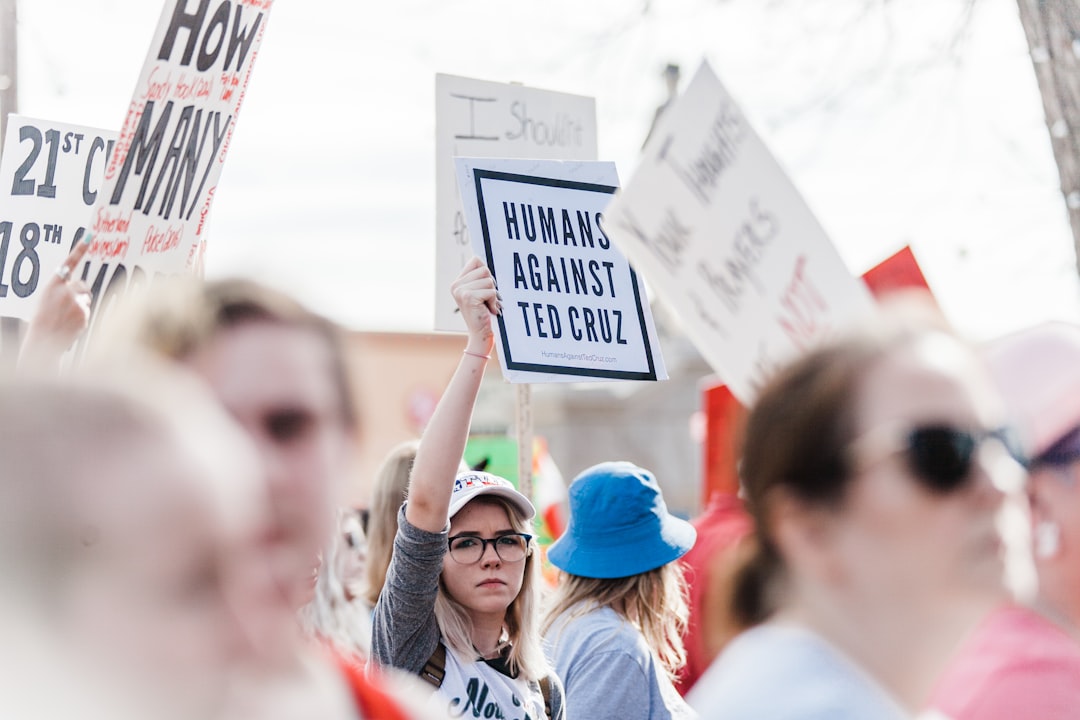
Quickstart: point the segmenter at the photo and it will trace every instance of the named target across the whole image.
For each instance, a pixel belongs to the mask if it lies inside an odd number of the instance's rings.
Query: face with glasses
[[[475,617],[479,615],[492,615],[501,619],[522,588],[526,562],[530,549],[531,536],[522,532],[524,524],[514,518],[504,502],[481,496],[465,505],[452,517],[449,536],[449,553],[444,557],[442,579],[447,593]]]
[[[939,603],[947,597],[986,597],[1002,592],[1002,548],[996,520],[1006,486],[1018,487],[1022,474],[1012,436],[1002,428],[1003,414],[987,374],[967,347],[947,336],[933,333],[885,357],[870,368],[859,383],[854,404],[855,439],[847,448],[846,459],[853,475],[831,532],[842,576],[866,595],[903,603],[920,602]]]

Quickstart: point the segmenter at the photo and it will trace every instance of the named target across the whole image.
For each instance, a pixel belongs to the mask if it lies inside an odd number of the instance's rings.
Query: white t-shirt
[[[909,716],[877,683],[849,659],[813,632],[797,627],[766,624],[744,632],[732,642],[695,684],[687,699],[703,720],[903,720]]]
[[[454,650],[446,648],[445,676],[441,685],[433,697],[433,706],[455,718],[503,718],[507,720],[544,720],[546,716],[542,696],[531,689],[525,680],[512,678],[500,672],[483,661],[462,661]]]

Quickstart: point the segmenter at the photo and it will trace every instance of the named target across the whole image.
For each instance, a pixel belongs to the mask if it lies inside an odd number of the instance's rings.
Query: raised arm
[[[411,473],[406,517],[412,525],[430,532],[441,532],[446,525],[453,483],[466,445],[474,406],[493,341],[490,318],[501,311],[493,277],[481,260],[474,257],[465,266],[451,288],[468,330],[468,342],[457,369],[442,396],[422,436]]]
[[[89,247],[91,234],[87,232],[48,280],[42,291],[40,302],[29,324],[21,346],[18,364],[20,371],[35,371],[53,374],[59,373],[61,357],[71,348],[77,338],[86,328],[89,320],[91,295],[89,287],[82,281],[74,279],[73,273]]]

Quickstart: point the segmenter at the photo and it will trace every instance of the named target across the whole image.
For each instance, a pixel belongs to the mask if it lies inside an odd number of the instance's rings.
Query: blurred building
[[[584,468],[605,460],[629,460],[656,473],[672,512],[692,517],[700,509],[702,454],[697,430],[702,380],[711,374],[710,369],[661,308],[653,306],[670,380],[656,383],[626,382],[536,384],[532,393],[534,433],[547,439],[551,456],[568,482]],[[457,364],[464,342],[461,336],[442,334],[398,333],[354,333],[350,342],[362,421],[361,456],[357,474],[349,488],[348,501],[366,506],[371,480],[383,455],[398,442],[419,436]],[[483,383],[473,422],[473,432],[498,434],[514,432],[515,388],[503,380],[497,361],[492,360]]]

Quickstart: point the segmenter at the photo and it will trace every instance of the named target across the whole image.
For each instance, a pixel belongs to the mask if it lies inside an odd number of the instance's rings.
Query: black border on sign
[[[513,361],[502,314],[496,317],[499,325],[503,356],[508,369],[542,373],[611,379],[657,381],[656,372],[649,334],[641,300],[637,275],[628,262],[635,301],[649,371],[641,372],[593,369]],[[487,265],[494,278],[495,274],[492,250],[481,181],[485,179],[603,193],[613,195],[618,188],[612,186],[478,169],[473,170]]]

